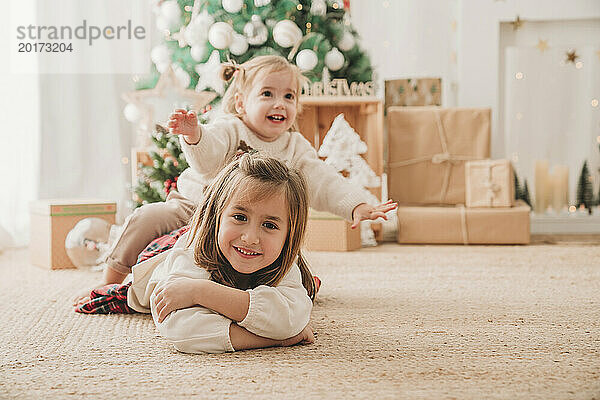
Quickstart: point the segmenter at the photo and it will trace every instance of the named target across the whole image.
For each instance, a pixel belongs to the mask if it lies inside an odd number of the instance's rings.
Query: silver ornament
[[[255,46],[264,44],[267,40],[268,36],[268,30],[266,26],[258,15],[252,15],[251,21],[247,23],[244,27],[243,32],[247,39],[249,44]]]
[[[255,7],[260,7],[265,6],[271,3],[271,0],[254,0],[254,3]]]
[[[110,232],[111,224],[104,220],[99,218],[85,218],[78,222],[69,232],[65,239],[65,249],[68,256],[75,266],[79,268],[91,267],[97,265],[100,261],[101,254],[107,249]]]
[[[310,12],[312,15],[319,16],[324,16],[326,15],[327,7],[325,0],[313,0],[311,5]]]

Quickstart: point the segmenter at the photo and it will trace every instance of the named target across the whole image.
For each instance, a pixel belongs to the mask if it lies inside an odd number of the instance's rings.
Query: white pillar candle
[[[548,204],[548,172],[549,164],[547,160],[537,160],[535,163],[535,211],[539,213],[545,212]]]

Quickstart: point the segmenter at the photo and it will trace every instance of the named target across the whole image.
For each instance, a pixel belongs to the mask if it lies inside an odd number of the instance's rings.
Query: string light
[[[129,158],[127,157],[122,157],[121,162],[123,163],[121,164],[127,165],[129,162]]]
[[[302,10],[303,6],[300,4],[298,4],[296,8],[297,8],[298,11]]]
[[[339,7],[340,6],[336,3],[333,3],[332,5],[332,9],[333,8],[337,10]]]
[[[188,5],[184,7],[184,8],[186,12],[191,12],[193,8],[191,8],[193,7]]]
[[[570,205],[572,206],[569,206],[569,212],[574,213],[572,212],[576,212],[577,208],[574,205]]]
[[[591,104],[592,107],[598,107],[599,103],[598,99],[592,99]]]
[[[306,28],[309,29],[311,29],[312,25],[310,22],[307,22],[306,24]]]
[[[520,80],[523,79],[524,76],[522,72],[517,72],[515,75],[516,79]]]
[[[575,66],[577,69],[581,69],[583,67],[583,63],[581,61],[577,61],[579,62],[576,62]]]

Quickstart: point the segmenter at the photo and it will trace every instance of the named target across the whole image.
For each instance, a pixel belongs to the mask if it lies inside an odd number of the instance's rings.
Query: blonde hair
[[[223,111],[240,117],[241,115],[237,112],[235,102],[235,94],[243,95],[249,92],[257,77],[261,73],[267,74],[285,71],[291,74],[296,85],[296,101],[297,113],[301,113],[301,106],[298,100],[301,92],[302,87],[308,80],[296,65],[292,64],[285,58],[281,56],[271,55],[264,55],[255,57],[240,65],[231,60],[223,64],[221,68],[221,78],[227,82],[231,82],[222,99],[222,103]],[[297,129],[295,120],[291,128]]]
[[[246,153],[225,167],[205,190],[205,195],[192,218],[190,239],[188,245],[194,244],[194,262],[209,272],[213,281],[232,287],[243,289],[253,288],[260,285],[277,286],[296,260],[301,273],[303,284],[312,300],[315,295],[315,287],[312,275],[301,251],[308,217],[308,196],[306,183],[300,172],[289,168],[279,160],[256,153]],[[252,201],[268,198],[279,193],[283,193],[288,205],[288,231],[282,251],[275,262],[251,274],[249,282],[246,286],[241,282],[239,273],[234,270],[218,246],[218,234],[222,215],[230,199],[241,190],[245,200]]]

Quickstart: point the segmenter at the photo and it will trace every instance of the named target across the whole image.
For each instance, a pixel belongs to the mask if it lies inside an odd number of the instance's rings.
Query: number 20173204
[[[36,42],[32,43],[26,42],[19,42],[18,45],[18,52],[50,52],[54,53],[63,52],[73,52],[72,43],[64,43]]]

